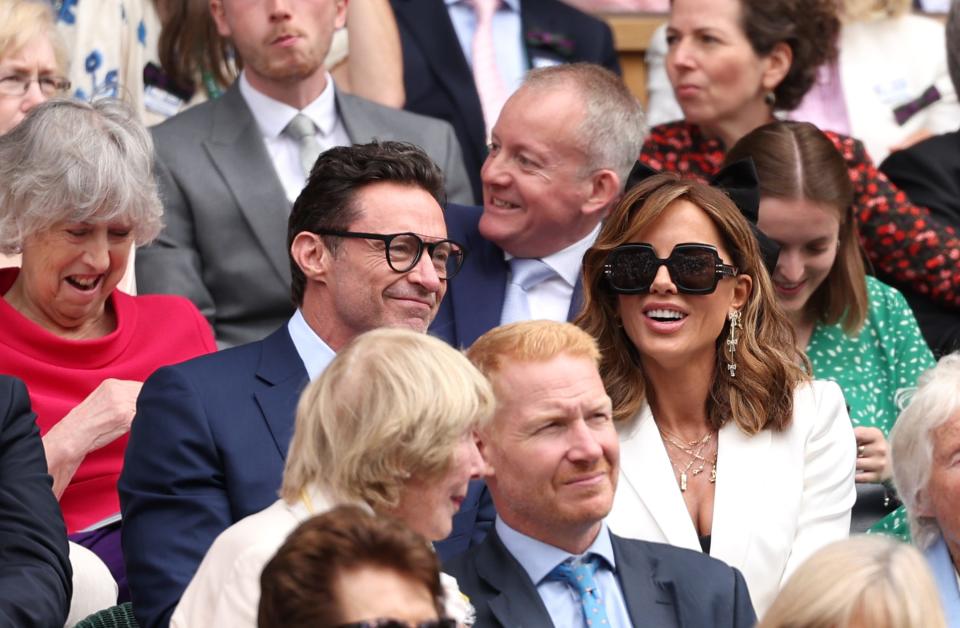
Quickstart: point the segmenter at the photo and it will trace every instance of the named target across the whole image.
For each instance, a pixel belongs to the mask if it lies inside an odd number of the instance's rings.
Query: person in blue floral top
[[[852,206],[854,195],[846,164],[830,139],[810,123],[776,122],[762,126],[742,138],[726,155],[728,164],[747,157],[754,160],[760,181],[759,229],[781,245],[780,257],[772,276],[779,302],[793,324],[799,347],[805,350],[811,362],[815,378],[835,381],[842,389],[855,430],[858,450],[856,480],[859,484],[858,502],[854,509],[854,526],[909,538],[904,508],[895,508],[889,491],[878,486],[891,478],[887,438],[901,408],[903,393],[915,387],[918,376],[935,362],[904,297],[897,290],[866,274]]]

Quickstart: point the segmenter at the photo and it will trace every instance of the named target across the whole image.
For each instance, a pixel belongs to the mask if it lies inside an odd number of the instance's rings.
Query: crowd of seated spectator
[[[0,0],[0,509],[0,626],[303,626],[448,628],[468,626],[960,626],[960,516],[954,467],[960,446],[960,250],[957,166],[960,162],[960,0],[952,0],[944,22],[911,13],[908,0],[103,0]],[[649,59],[653,127],[624,81],[607,12],[661,12]]]

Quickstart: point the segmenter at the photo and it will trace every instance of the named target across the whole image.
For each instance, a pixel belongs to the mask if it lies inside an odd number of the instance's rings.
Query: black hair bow
[[[724,192],[731,198],[742,214],[749,221],[750,227],[759,245],[761,256],[768,273],[772,274],[776,267],[780,250],[779,245],[756,227],[760,197],[758,176],[752,159],[746,158],[727,165],[709,180],[708,184]],[[647,178],[661,173],[638,161],[637,161],[628,176],[625,188],[627,191]]]

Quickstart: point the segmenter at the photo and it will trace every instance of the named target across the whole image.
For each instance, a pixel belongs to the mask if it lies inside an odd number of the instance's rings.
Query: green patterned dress
[[[834,381],[841,387],[854,426],[878,427],[887,438],[902,407],[897,398],[900,391],[912,389],[921,373],[936,363],[922,336],[913,313],[901,293],[872,277],[867,277],[868,313],[863,327],[856,338],[847,336],[839,324],[828,326],[817,324],[806,349],[816,378]],[[872,526],[869,531],[886,533],[908,540],[909,534],[905,510],[902,506]]]

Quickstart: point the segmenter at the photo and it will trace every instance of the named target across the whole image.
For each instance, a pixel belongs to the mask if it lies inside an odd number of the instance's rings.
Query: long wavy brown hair
[[[729,354],[725,341],[730,330],[727,322],[716,342],[716,366],[709,396],[705,401],[709,423],[717,430],[732,419],[747,434],[755,434],[764,429],[782,430],[788,426],[792,417],[794,388],[809,379],[809,362],[796,348],[794,331],[776,301],[771,280],[762,263],[758,245],[745,218],[726,194],[705,184],[668,174],[661,174],[648,178],[628,191],[606,220],[596,242],[585,255],[583,265],[584,307],[575,323],[596,338],[601,352],[600,372],[613,404],[615,421],[626,421],[635,416],[645,402],[647,382],[635,347],[619,322],[618,296],[608,288],[603,270],[609,252],[621,244],[638,240],[638,235],[656,220],[677,200],[686,200],[701,208],[717,226],[739,272],[752,278],[752,289],[741,311],[742,330],[735,357]],[[730,377],[724,365],[732,360],[737,364],[736,377]]]

